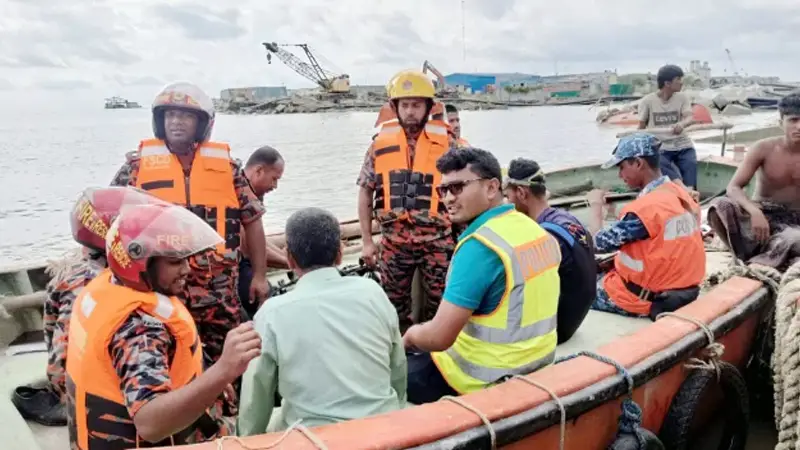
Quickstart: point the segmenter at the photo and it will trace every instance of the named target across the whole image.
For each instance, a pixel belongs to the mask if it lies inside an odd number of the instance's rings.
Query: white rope
[[[555,392],[546,386],[534,380],[518,375],[514,375],[513,378],[524,382],[547,392],[558,406],[560,413],[560,439],[559,450],[564,450],[565,446],[566,426],[566,412],[565,407],[561,399],[557,396]]]
[[[488,417],[476,408],[471,405],[467,403],[462,399],[458,397],[450,396],[444,396],[440,399],[450,401],[472,412],[478,416],[488,430],[490,437],[490,450],[496,450],[496,433],[492,426],[491,422]]]
[[[300,419],[293,423],[290,427],[285,430],[281,436],[272,443],[265,446],[254,447],[247,444],[238,436],[226,436],[219,438],[215,441],[217,450],[225,450],[225,442],[235,442],[242,448],[246,450],[268,450],[274,448],[283,442],[289,435],[293,431],[297,430],[313,443],[318,450],[328,450],[328,449],[324,442],[320,439],[304,425],[301,425],[302,419]]]
[[[662,312],[656,316],[656,321],[662,317],[674,317],[692,323],[700,328],[706,335],[708,343],[704,349],[704,353],[702,358],[691,357],[683,366],[688,369],[707,370],[715,372],[718,380],[721,378],[721,369],[719,365],[720,358],[724,353],[725,348],[723,344],[715,342],[715,337],[713,331],[703,322],[695,318],[674,312]]]
[[[798,314],[798,299],[800,299],[800,262],[794,264],[786,271],[781,279],[775,303],[775,336],[774,349],[771,362],[773,375],[775,425],[778,431],[778,443],[774,449],[778,450],[792,450],[800,447],[800,424],[797,419],[800,412],[800,314]]]

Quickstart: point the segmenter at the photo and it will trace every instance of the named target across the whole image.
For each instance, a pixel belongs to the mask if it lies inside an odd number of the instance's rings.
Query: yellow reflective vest
[[[522,213],[513,210],[493,218],[458,243],[455,252],[469,239],[477,239],[497,254],[505,267],[506,287],[503,297],[494,311],[484,315],[473,315],[459,334],[454,344],[445,352],[433,352],[432,357],[443,377],[455,391],[464,394],[484,388],[511,375],[530,373],[554,362],[557,343],[556,325],[560,283],[558,272],[561,256],[557,241],[534,221]]]

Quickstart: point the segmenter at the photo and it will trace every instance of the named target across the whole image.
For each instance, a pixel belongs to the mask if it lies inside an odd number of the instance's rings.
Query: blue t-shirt
[[[449,278],[444,290],[443,299],[457,306],[472,310],[476,314],[487,314],[492,312],[497,306],[505,293],[506,285],[505,269],[499,256],[477,239],[471,238],[462,244],[451,260]],[[514,209],[513,204],[504,204],[488,210],[477,217],[459,236],[459,242],[463,240],[491,219]]]

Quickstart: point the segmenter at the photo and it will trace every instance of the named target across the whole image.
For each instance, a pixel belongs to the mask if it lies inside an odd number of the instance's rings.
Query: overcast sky
[[[309,86],[313,85],[275,59],[268,66],[262,42],[307,43],[318,52],[325,68],[350,74],[353,84],[384,84],[391,74],[403,68],[420,67],[426,58],[443,72],[522,72],[542,74],[611,70],[622,72],[654,71],[666,61],[687,67],[691,59],[709,60],[715,75],[731,72],[724,48],[730,48],[737,68],[751,74],[780,76],[783,80],[800,80],[800,8],[797,0],[576,0],[569,2],[546,0],[464,0],[465,58],[462,43],[462,2],[458,0],[336,0],[240,0],[227,2],[204,0],[169,1],[139,0],[0,0],[0,91],[82,92],[99,98],[117,94],[148,104],[158,87],[173,79],[193,80],[215,97],[225,87],[263,85]]]

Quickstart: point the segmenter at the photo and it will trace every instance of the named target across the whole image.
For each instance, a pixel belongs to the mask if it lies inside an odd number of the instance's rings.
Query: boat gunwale
[[[709,344],[704,330],[697,329],[673,344],[655,353],[627,369],[634,382],[633,389],[643,386]],[[491,423],[496,434],[497,446],[509,445],[560,423],[560,411],[556,402],[549,400],[530,409]],[[589,386],[559,398],[564,405],[567,422],[609,401],[614,400],[628,393],[627,383],[622,375],[617,373]],[[753,313],[765,307],[770,298],[769,290],[764,285],[749,295],[725,314],[719,316],[708,325],[716,339],[729,333],[753,317]],[[490,436],[484,424],[443,439],[409,448],[415,450],[466,449],[485,449],[490,443]],[[618,339],[624,339],[633,336],[637,333]]]

